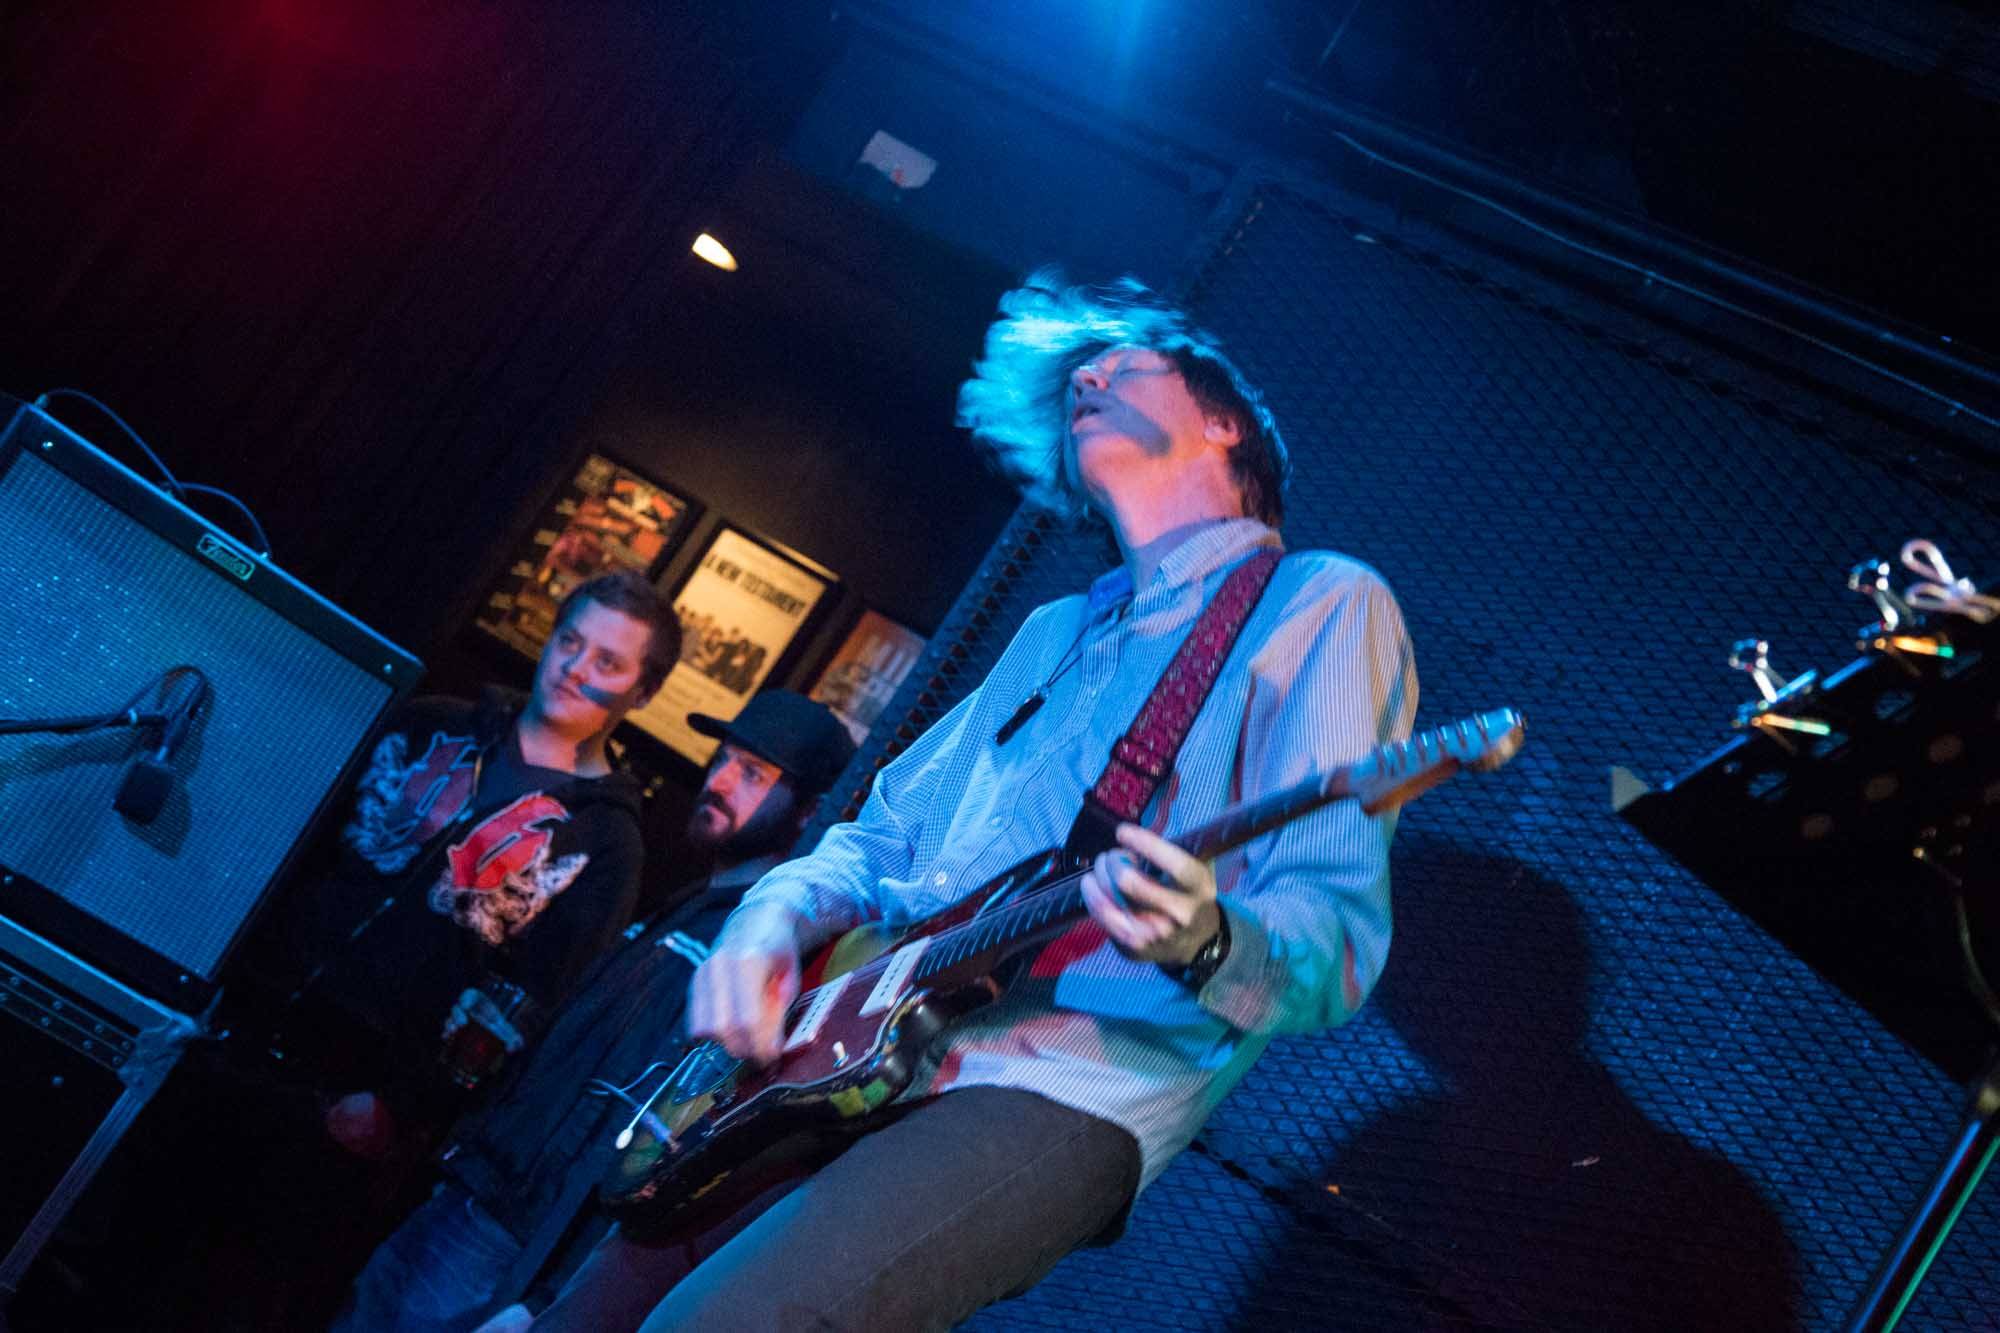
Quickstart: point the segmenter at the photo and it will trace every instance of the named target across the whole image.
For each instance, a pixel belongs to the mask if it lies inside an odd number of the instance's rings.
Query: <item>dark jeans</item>
[[[466,1333],[483,1322],[486,1309],[520,1257],[522,1245],[478,1205],[464,1188],[447,1181],[376,1250],[354,1283],[345,1308],[334,1323],[332,1333]]]
[[[1124,1129],[1025,1092],[969,1087],[926,1102],[858,1142],[806,1180],[773,1190],[717,1229],[689,1243],[648,1247],[613,1231],[534,1326],[538,1333],[689,1329],[866,1329],[872,1331],[947,1328],[986,1305],[1029,1288],[1071,1250],[1114,1231],[1136,1191],[1141,1165],[1137,1144]]]

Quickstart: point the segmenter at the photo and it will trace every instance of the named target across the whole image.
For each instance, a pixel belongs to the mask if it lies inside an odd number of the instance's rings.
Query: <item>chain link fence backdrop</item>
[[[1189,1150],[1141,1200],[1123,1241],[1071,1257],[1033,1292],[978,1316],[974,1328],[1761,1329],[1834,1327],[1913,1205],[1959,1123],[1961,1089],[1609,812],[1607,768],[1624,763],[1657,784],[1711,751],[1752,682],[1722,664],[1732,639],[1761,634],[1784,672],[1844,664],[1870,607],[1842,584],[1853,562],[1926,535],[1976,578],[1991,570],[2000,475],[1976,451],[1943,449],[1623,303],[1560,284],[1462,235],[1398,219],[1326,185],[1264,173],[1241,181],[1184,294],[1268,394],[1295,454],[1287,544],[1336,548],[1374,563],[1398,591],[1418,649],[1424,727],[1504,704],[1529,714],[1529,746],[1499,775],[1450,784],[1406,810],[1395,850],[1397,938],[1385,978],[1364,1013],[1337,1033],[1277,1042]],[[1009,525],[850,770],[849,813],[873,772],[981,678],[1032,606],[1079,589],[1103,565],[1097,542],[1024,512]],[[2000,1187],[1989,1184],[1968,1209],[1905,1320],[1911,1329],[1994,1329],[2000,1314]]]

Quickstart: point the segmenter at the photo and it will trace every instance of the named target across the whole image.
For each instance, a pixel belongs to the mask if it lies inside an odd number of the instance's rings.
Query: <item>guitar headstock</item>
[[[1525,717],[1517,710],[1505,708],[1474,715],[1433,733],[1442,737],[1441,744],[1466,768],[1480,772],[1490,772],[1508,763],[1520,749],[1525,740]]]
[[[1519,750],[1525,738],[1525,717],[1515,709],[1505,708],[1477,714],[1378,749],[1349,775],[1349,788],[1369,815],[1400,805],[1462,770],[1490,772],[1506,764]]]

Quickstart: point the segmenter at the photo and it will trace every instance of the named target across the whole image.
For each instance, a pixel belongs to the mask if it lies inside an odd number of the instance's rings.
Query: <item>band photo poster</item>
[[[865,611],[810,691],[810,697],[832,709],[860,745],[926,646],[924,638],[878,612]]]
[[[692,520],[692,503],[618,463],[593,452],[536,523],[530,537],[475,616],[475,625],[530,657],[537,657],[553,630],[555,609],[568,590],[599,574],[626,568],[649,574]]]
[[[693,731],[685,720],[690,712],[732,720],[769,674],[826,593],[832,582],[793,558],[724,525],[674,599],[683,630],[682,655],[649,705],[628,715],[629,721],[698,765],[706,765],[718,742]]]

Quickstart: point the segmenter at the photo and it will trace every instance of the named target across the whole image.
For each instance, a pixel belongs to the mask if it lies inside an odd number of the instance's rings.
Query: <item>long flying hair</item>
[[[958,424],[969,428],[998,470],[1015,482],[1029,503],[1076,519],[1087,513],[1087,502],[1065,464],[1066,390],[1072,373],[1106,348],[1130,345],[1156,350],[1173,362],[1202,410],[1235,422],[1241,437],[1230,458],[1246,513],[1275,525],[1282,519],[1282,492],[1290,470],[1287,450],[1262,396],[1222,352],[1216,339],[1191,324],[1186,315],[1131,276],[1105,285],[1068,285],[1055,268],[1042,268],[999,300],[1000,316],[989,329],[982,354],[958,395]]]

